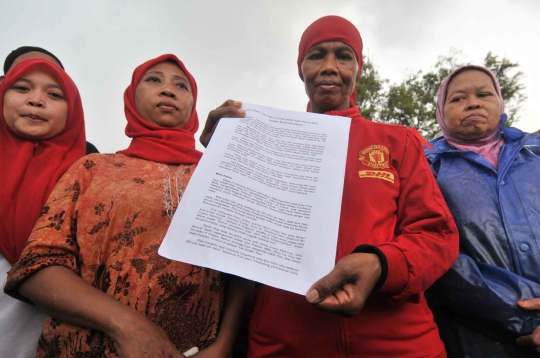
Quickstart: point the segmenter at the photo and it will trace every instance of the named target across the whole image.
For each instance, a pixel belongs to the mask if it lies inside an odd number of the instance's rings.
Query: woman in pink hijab
[[[433,147],[424,151],[458,227],[460,235],[460,255],[451,268],[431,289],[429,297],[449,357],[537,357],[540,350],[540,261],[539,257],[540,215],[540,136],[504,126],[507,119],[500,86],[494,74],[484,67],[470,65],[455,69],[441,85],[438,95],[437,117],[443,136],[431,141]]]
[[[437,110],[437,119],[445,139],[450,146],[460,150],[476,152],[487,160],[493,167],[497,169],[498,156],[500,149],[504,142],[499,127],[506,122],[507,117],[502,118],[504,111],[504,103],[499,82],[491,71],[479,66],[470,65],[461,67],[453,71],[441,85],[438,93]],[[464,84],[475,89],[481,86],[480,90],[489,89],[493,93],[481,93],[478,97],[483,98],[486,105],[486,115],[473,109],[463,118],[459,114],[463,104]]]

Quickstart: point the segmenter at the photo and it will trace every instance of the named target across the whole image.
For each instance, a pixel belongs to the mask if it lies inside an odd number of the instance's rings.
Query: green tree
[[[511,125],[513,122],[517,122],[519,118],[518,113],[521,108],[523,103],[526,99],[524,92],[525,88],[522,82],[524,75],[519,69],[519,63],[513,63],[505,57],[501,59],[489,52],[484,60],[484,65],[494,73],[498,79],[501,86],[502,95],[505,100],[505,111],[509,118],[507,125]]]
[[[382,108],[385,101],[385,86],[388,82],[388,80],[381,77],[374,65],[371,59],[364,56],[363,60],[364,60],[361,77],[356,84],[357,94],[356,104],[361,109],[363,117],[371,119],[376,117]]]
[[[364,58],[364,65],[362,75],[357,84],[357,98],[356,103],[364,116],[375,121],[394,124],[400,124],[409,127],[416,127],[421,134],[428,140],[434,138],[440,131],[436,118],[436,97],[439,86],[452,70],[462,65],[458,53],[454,52],[447,56],[441,56],[431,70],[427,72],[419,71],[411,75],[400,83],[389,84],[389,81],[381,76],[370,58]],[[519,65],[510,61],[505,56],[501,59],[489,52],[484,61],[484,65],[495,73],[500,82],[507,113],[509,117],[508,125],[518,119],[517,115],[523,102],[526,98],[524,94],[523,73],[518,70]]]

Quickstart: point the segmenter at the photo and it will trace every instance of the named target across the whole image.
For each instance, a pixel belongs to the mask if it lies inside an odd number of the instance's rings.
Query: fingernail
[[[528,305],[527,304],[527,301],[525,300],[521,300],[517,301],[518,304],[524,306]]]
[[[234,101],[234,106],[239,107],[243,106],[242,105],[242,102],[238,101]]]
[[[315,303],[319,298],[319,294],[317,290],[313,289],[306,295],[306,298],[309,303]]]
[[[244,116],[246,115],[246,111],[244,110],[239,110],[240,114]]]

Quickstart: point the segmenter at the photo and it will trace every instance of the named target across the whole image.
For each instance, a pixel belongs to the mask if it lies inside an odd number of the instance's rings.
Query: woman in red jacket
[[[298,70],[309,98],[308,111],[352,118],[349,141],[336,260],[337,264],[331,273],[314,284],[305,297],[263,285],[257,295],[251,325],[248,357],[446,357],[445,350],[423,292],[448,269],[458,254],[458,237],[456,227],[425,159],[420,137],[406,127],[376,123],[363,119],[355,104],[357,80],[360,76],[362,64],[362,40],[355,26],[345,19],[335,16],[327,16],[316,21],[308,27],[302,36],[299,48]],[[217,118],[242,115],[237,106],[238,102],[229,101],[211,113],[200,141],[207,144]]]

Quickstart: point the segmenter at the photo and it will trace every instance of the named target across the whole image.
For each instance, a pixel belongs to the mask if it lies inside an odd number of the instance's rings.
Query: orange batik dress
[[[222,277],[217,271],[177,262],[159,256],[157,251],[196,165],[181,165],[173,175],[167,165],[119,154],[111,155],[94,154],[85,157],[76,162],[61,179],[53,191],[37,222],[18,263],[12,268],[5,289],[16,295],[16,287],[26,278],[44,267],[58,265],[69,268],[93,286],[146,315],[166,331],[170,339],[182,353],[195,346],[201,349],[210,345],[216,338],[223,298]],[[37,357],[115,357],[114,344],[103,333],[71,325],[49,317],[46,322],[37,349]]]

